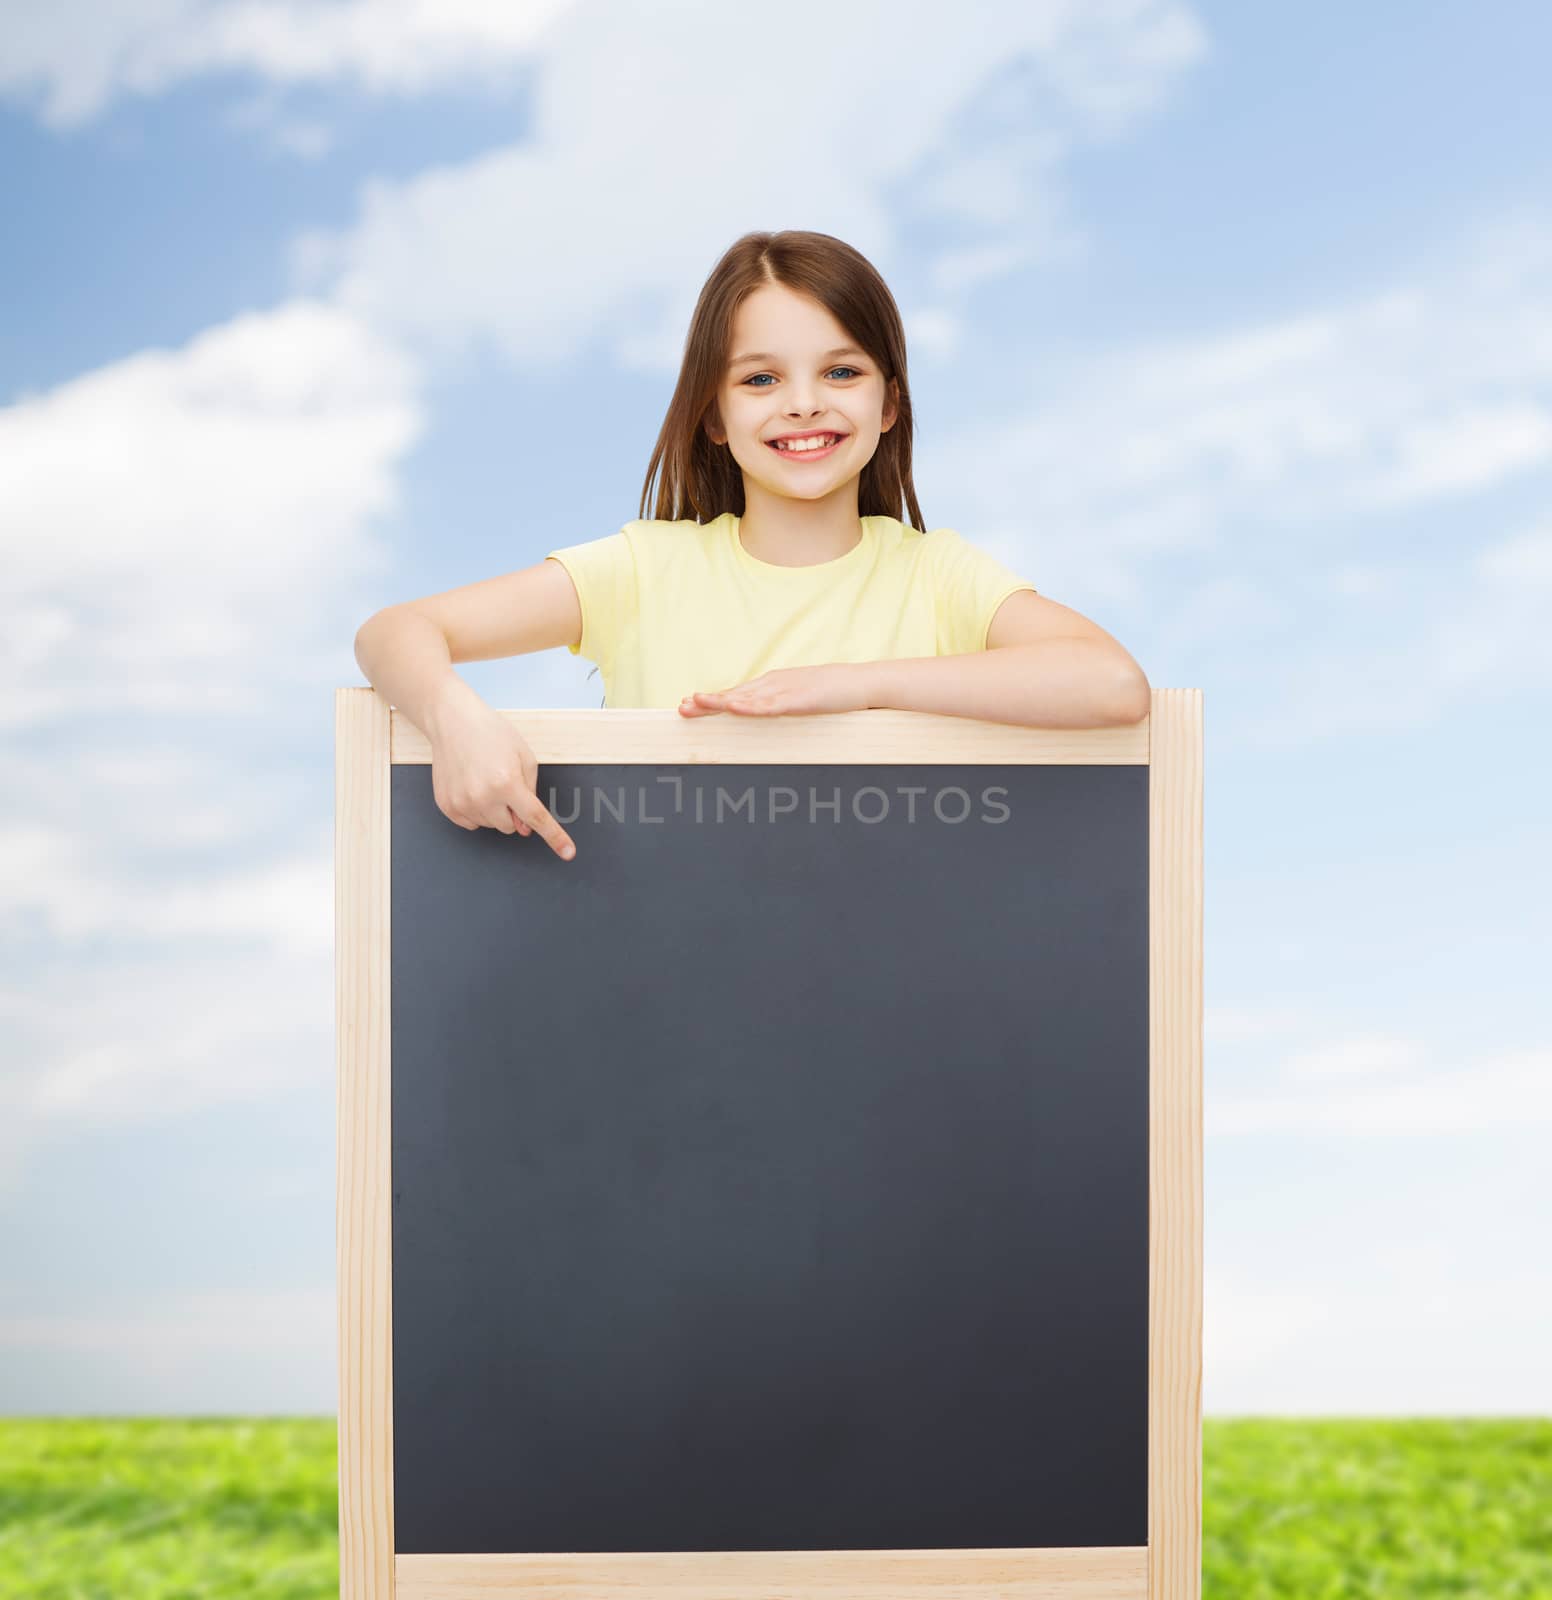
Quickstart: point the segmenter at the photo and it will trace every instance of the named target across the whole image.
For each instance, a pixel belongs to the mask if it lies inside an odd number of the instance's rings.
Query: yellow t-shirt
[[[579,599],[583,623],[579,643],[567,647],[600,665],[608,708],[674,708],[691,690],[724,690],[776,668],[983,651],[993,614],[1010,593],[1036,587],[947,527],[922,532],[887,515],[861,516],[861,541],[843,556],[827,562],[793,568],[761,561],[744,549],[733,512],[707,522],[655,520],[630,521],[616,534],[548,552],[570,574]]]

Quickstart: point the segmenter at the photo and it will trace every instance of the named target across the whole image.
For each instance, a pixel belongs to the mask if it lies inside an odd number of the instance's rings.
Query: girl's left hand
[[[726,712],[756,716],[827,713],[869,709],[869,697],[861,663],[834,663],[822,665],[773,670],[732,688],[720,691],[697,691],[680,702],[679,711],[683,716],[699,716]]]

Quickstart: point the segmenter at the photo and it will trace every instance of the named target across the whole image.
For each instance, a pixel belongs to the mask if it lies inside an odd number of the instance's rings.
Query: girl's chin
[[[761,476],[760,483],[770,494],[792,499],[820,498],[832,495],[855,475],[839,477],[815,472],[807,480],[794,483],[791,477],[785,475]]]

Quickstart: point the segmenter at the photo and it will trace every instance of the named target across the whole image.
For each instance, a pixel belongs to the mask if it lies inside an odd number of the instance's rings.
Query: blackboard
[[[578,845],[566,863],[537,838],[457,828],[435,807],[428,764],[394,764],[391,776],[392,1501],[395,1552],[845,1550],[1146,1545],[1149,1533],[1149,769],[1146,764],[546,763],[539,790]]]

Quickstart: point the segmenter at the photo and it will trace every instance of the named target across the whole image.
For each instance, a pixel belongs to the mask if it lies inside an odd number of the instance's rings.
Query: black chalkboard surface
[[[429,765],[391,769],[391,1080],[393,1507],[396,1552],[628,1552],[1146,1545],[1148,1536],[1149,772],[1145,764],[545,764],[538,791],[578,844],[564,863],[539,838],[459,829],[435,808]]]

